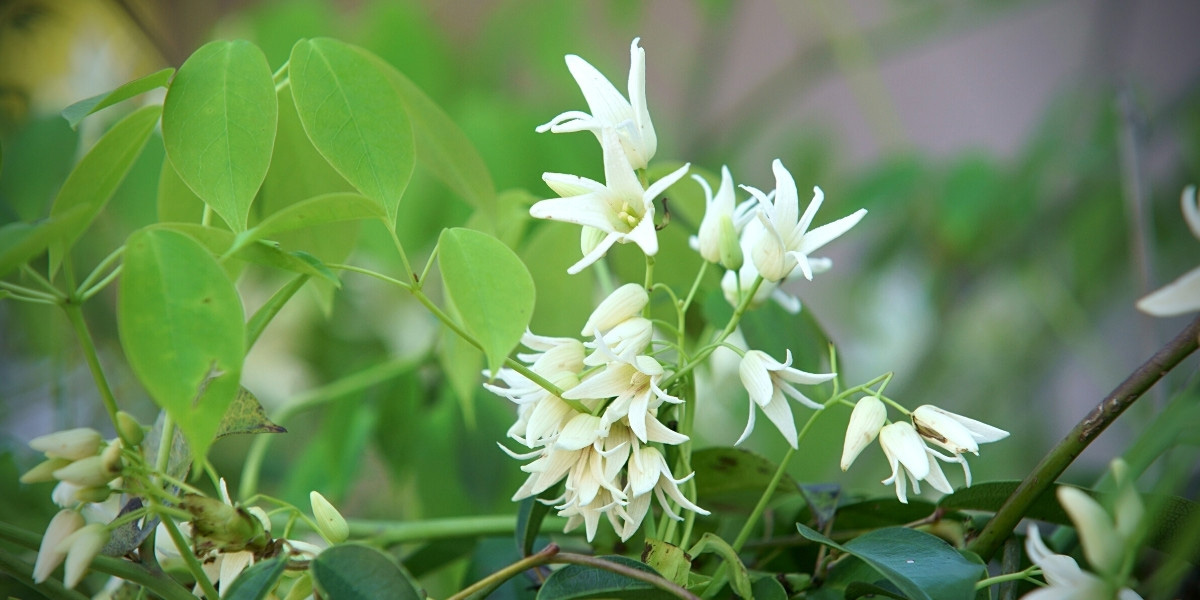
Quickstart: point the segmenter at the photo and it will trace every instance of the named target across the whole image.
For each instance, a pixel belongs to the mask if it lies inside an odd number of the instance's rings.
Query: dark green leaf
[[[348,544],[335,546],[324,551],[313,560],[310,567],[316,588],[326,600],[376,600],[384,598],[398,600],[422,600],[423,596],[412,584],[399,566],[390,557],[375,549],[359,545]]]
[[[538,496],[524,499],[519,504],[515,533],[518,549],[522,556],[527,556],[533,553],[533,547],[542,527],[542,523],[551,510],[551,505],[540,501],[544,499],[553,499],[562,494],[561,485],[555,485]]]
[[[244,354],[244,318],[240,299],[235,288],[210,253],[193,239],[181,233],[165,229],[142,229],[130,236],[126,245],[118,308],[118,321],[121,343],[131,367],[154,400],[171,415],[197,456],[203,457],[215,435],[223,415],[237,395]]]
[[[528,325],[533,312],[535,295],[532,278],[525,266],[513,251],[493,237],[477,231],[460,228],[444,230],[439,241],[439,264],[446,291],[459,311],[464,325],[480,343],[487,358],[488,369],[493,373],[497,372],[509,354],[518,344]]]
[[[771,461],[750,451],[736,448],[709,447],[693,452],[692,460],[699,502],[703,506],[719,506],[749,510],[753,507],[771,480],[778,467]],[[786,474],[777,487],[776,494],[795,494],[798,490],[796,482]]]
[[[167,68],[134,80],[120,86],[113,90],[76,102],[61,111],[62,116],[67,120],[72,129],[76,128],[79,122],[85,117],[102,109],[151,90],[166,86],[175,72],[175,68]]]
[[[768,575],[752,580],[751,593],[750,597],[754,600],[787,600],[788,596],[780,582],[774,577]]]
[[[986,573],[986,568],[967,559],[941,539],[922,532],[902,527],[893,527],[872,531],[842,545],[799,523],[797,527],[803,537],[857,557],[878,571],[911,600],[959,600],[973,598],[975,594],[974,586]]]
[[[413,131],[403,103],[395,89],[366,51],[326,38],[298,41],[292,51],[289,66],[290,85],[297,112],[309,139],[325,159],[358,190],[385,208],[389,228],[394,228],[400,201],[411,178],[415,160]]]
[[[80,206],[87,207],[87,218],[76,223],[69,231],[65,232],[61,240],[50,247],[50,274],[56,273],[64,255],[99,214],[124,178],[141,152],[161,113],[162,106],[148,106],[128,115],[106,132],[70,173],[57,194],[50,212],[52,218],[61,216]]]
[[[276,557],[271,559],[254,564],[241,573],[227,589],[220,592],[223,600],[260,600],[268,595],[278,582],[288,564],[284,557]]]
[[[593,598],[613,598],[625,600],[667,600],[675,597],[671,594],[655,587],[648,583],[594,567],[571,564],[555,572],[547,579],[537,594],[537,600],[579,600]],[[643,563],[621,556],[604,556],[599,558],[652,574],[658,575],[653,569]]]
[[[221,421],[215,437],[220,438],[228,435],[239,434],[272,433],[286,433],[286,429],[272,422],[266,415],[262,406],[255,396],[242,386],[238,392],[233,402],[227,409]]]
[[[272,74],[265,57],[257,47],[246,41],[215,41],[202,46],[181,66],[167,94],[163,108],[163,135],[166,151],[181,179],[235,231],[245,230],[250,206],[265,176],[270,163],[278,116],[278,108]]]

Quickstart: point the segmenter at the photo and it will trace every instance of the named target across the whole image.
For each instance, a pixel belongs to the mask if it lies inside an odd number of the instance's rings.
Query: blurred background
[[[586,108],[562,56],[579,53],[624,89],[630,40],[639,36],[646,51],[650,108],[659,137],[658,161],[685,161],[713,173],[728,164],[737,182],[771,190],[770,160],[780,157],[803,189],[820,184],[827,197],[818,224],[868,207],[863,224],[828,247],[835,269],[791,289],[839,347],[842,375],[851,384],[894,370],[888,395],[911,407],[930,402],[1013,432],[971,462],[977,480],[1019,478],[1105,394],[1191,319],[1153,319],[1134,310],[1136,299],[1198,265],[1200,246],[1180,217],[1179,192],[1200,177],[1200,4],[1191,0],[956,2],[948,0],[816,2],[694,0],[571,2],[517,0],[297,1],[2,0],[0,6],[1,224],[43,217],[72,163],[125,108],[107,109],[73,132],[57,113],[66,105],[182,60],[210,38],[247,38],[261,46],[275,70],[301,37],[334,36],[368,48],[397,66],[440,104],[475,142],[500,190],[524,189],[536,199],[550,193],[539,178],[545,170],[602,178],[598,149],[591,135],[537,135],[533,128],[566,110]],[[353,516],[405,519],[513,510],[508,499],[525,475],[494,447],[513,420],[508,402],[479,391],[470,411],[428,370],[413,369],[284,422],[292,433],[274,441],[264,473],[264,491],[299,502],[315,487]],[[244,384],[274,413],[321,386],[373,365],[422,360],[439,334],[414,302],[373,282],[347,277],[344,294],[310,296],[289,306],[248,357]],[[94,388],[61,313],[0,302],[0,429],[6,432],[5,486],[33,462],[23,442],[49,430],[104,421]],[[153,221],[162,147],[151,143],[81,248],[102,258],[135,228]],[[1101,438],[1066,475],[1069,482],[1092,484],[1111,457],[1139,442],[1176,393],[1191,389],[1197,364],[1192,358]],[[855,491],[884,495],[885,461],[874,449],[845,475],[835,465],[848,410],[825,419],[792,471],[801,481],[842,483]],[[92,302],[93,328],[119,396],[148,421],[155,413],[122,360],[112,317],[115,288]],[[713,387],[715,400],[701,416],[700,445],[731,445],[744,425],[746,401],[735,382]],[[407,242],[426,248],[443,224],[460,224],[469,216],[463,203],[443,202],[436,225],[401,226]],[[587,308],[552,309],[540,301],[534,332],[576,334]],[[1140,483],[1152,490],[1162,473],[1195,462],[1196,434],[1184,432],[1172,454],[1149,469]],[[235,479],[249,441],[233,439],[215,445],[213,458],[221,472]],[[389,269],[378,236],[367,229],[352,262]],[[47,511],[45,489],[21,489],[21,499],[0,512]],[[761,424],[748,446],[777,459],[784,445]],[[242,281],[248,312],[275,289]],[[437,186],[414,187],[413,197],[437,203]]]

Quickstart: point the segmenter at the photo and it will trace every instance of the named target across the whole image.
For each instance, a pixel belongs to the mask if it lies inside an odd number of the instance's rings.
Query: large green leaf
[[[335,546],[324,551],[313,560],[310,567],[314,582],[322,597],[331,600],[375,600],[385,598],[397,600],[421,600],[424,596],[417,591],[401,569],[390,557],[375,549],[359,545],[348,544]]]
[[[305,131],[315,147],[336,170],[357,189],[383,206],[388,216],[389,229],[394,227],[400,201],[411,178],[415,160],[413,132],[404,104],[391,83],[365,51],[328,38],[298,41],[292,50],[289,66],[289,78],[296,109]]]
[[[287,565],[287,561],[284,557],[280,556],[272,559],[260,562],[251,566],[241,573],[226,590],[221,590],[221,597],[225,600],[260,600],[266,597],[275,586],[282,575]]]
[[[498,240],[481,232],[460,228],[444,230],[439,240],[439,264],[446,290],[461,316],[463,323],[480,343],[487,358],[488,368],[493,373],[497,372],[510,352],[517,346],[529,323],[534,308],[535,292],[532,278],[525,266],[514,252]]]
[[[221,419],[237,395],[244,354],[243,308],[236,290],[211,254],[191,237],[168,229],[142,229],[127,240],[118,307],[118,325],[122,347],[133,370],[152,397],[173,418],[197,456],[203,457],[217,432]]]
[[[71,234],[71,232],[86,226],[84,223],[90,219],[91,212],[84,206],[78,206],[73,209],[51,218],[35,223],[15,222],[0,227],[0,277],[4,276],[44,251],[53,243]]]
[[[748,450],[725,447],[710,447],[693,452],[691,464],[695,474],[698,502],[703,506],[716,506],[731,510],[749,511],[753,508],[774,476],[777,466],[768,459]],[[786,473],[776,489],[776,495],[799,493],[799,486]]]
[[[50,274],[56,273],[64,255],[101,211],[122,181],[141,152],[159,117],[161,106],[148,106],[128,115],[107,131],[71,172],[59,191],[50,212],[52,218],[58,217],[80,206],[87,206],[87,218],[80,220],[72,220],[73,227],[66,231],[60,240],[50,246]]]
[[[76,102],[61,111],[62,116],[67,120],[72,129],[76,128],[79,122],[85,117],[102,109],[151,90],[166,86],[174,72],[175,68],[166,68],[134,80],[120,86],[113,90]]]
[[[404,103],[411,121],[418,163],[473,206],[493,218],[495,211],[495,188],[486,165],[473,144],[447,114],[413,82],[398,70],[379,57],[359,49],[384,73]]]
[[[163,135],[166,152],[182,180],[201,198],[235,231],[245,230],[250,206],[264,178],[270,163],[276,129],[278,110],[272,74],[265,57],[257,47],[246,41],[215,41],[201,47],[180,68],[168,91],[163,109]]]
[[[551,574],[542,586],[537,595],[537,600],[578,600],[594,598],[612,598],[626,600],[664,600],[674,598],[672,594],[657,588],[648,583],[595,567],[571,564]],[[658,575],[652,568],[641,562],[621,556],[603,556],[605,560],[651,574]]]
[[[800,536],[857,557],[872,567],[912,600],[960,600],[975,597],[974,585],[987,573],[984,566],[970,561],[940,538],[926,533],[903,527],[893,527],[872,531],[842,545],[801,524],[797,524]]]
[[[259,225],[239,235],[237,241],[239,247],[255,240],[271,238],[280,233],[331,223],[385,217],[382,207],[364,196],[356,193],[331,193],[317,196],[288,206],[264,219]]]

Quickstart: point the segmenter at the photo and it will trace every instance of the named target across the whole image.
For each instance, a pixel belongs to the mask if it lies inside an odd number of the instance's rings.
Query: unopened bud
[[[193,533],[214,543],[221,551],[234,552],[243,550],[260,551],[265,550],[271,539],[260,520],[243,508],[228,505],[218,500],[194,494],[188,494],[181,500],[180,507],[192,514]]]
[[[113,489],[107,485],[93,487],[81,488],[76,491],[74,496],[77,501],[87,503],[97,503],[106,501],[113,491]]]
[[[1110,466],[1117,488],[1117,495],[1114,507],[1114,521],[1117,532],[1126,544],[1132,545],[1138,543],[1135,537],[1138,533],[1145,513],[1145,508],[1126,463],[1122,459],[1118,458],[1113,460]]]
[[[20,477],[20,482],[26,484],[40,483],[42,482],[55,481],[54,472],[68,465],[72,462],[70,459],[58,458],[50,458],[40,463],[28,471]]]
[[[118,473],[122,470],[122,464],[121,453],[123,446],[120,438],[110,442],[101,454],[101,456],[105,469],[111,472]]]
[[[106,465],[105,458],[97,454],[73,462],[66,466],[53,472],[55,478],[83,487],[93,487],[103,485],[114,479],[119,474],[119,470],[110,470]]]
[[[744,257],[735,227],[731,217],[725,215],[720,222],[719,253],[721,265],[729,270],[736,271],[740,269],[744,262]]]
[[[131,415],[124,411],[118,411],[117,416],[117,425],[121,438],[133,445],[140,444],[144,437],[145,430],[139,422]]]
[[[1057,496],[1060,503],[1070,517],[1079,534],[1080,542],[1086,558],[1096,572],[1103,574],[1115,574],[1120,567],[1125,550],[1124,542],[1116,532],[1113,521],[1100,504],[1083,491],[1075,487],[1064,486],[1057,489]]]
[[[852,412],[846,434],[840,466],[843,471],[847,470],[858,456],[876,437],[886,421],[886,407],[876,396],[867,396],[858,400]]]
[[[93,560],[100,552],[108,541],[111,536],[105,524],[95,523],[83,527],[64,540],[59,546],[60,551],[66,551],[66,559],[64,573],[64,583],[68,589],[73,588],[82,580]]]
[[[102,439],[100,433],[90,428],[78,428],[51,433],[35,438],[29,442],[29,446],[35,450],[42,452],[49,458],[63,458],[71,460],[78,460],[95,454],[99,450]]]
[[[59,545],[72,534],[84,526],[85,522],[83,518],[76,510],[62,510],[53,517],[43,536],[33,571],[33,579],[35,583],[41,583],[48,579],[50,575],[58,565],[62,563],[66,555],[66,549],[59,550]]]
[[[649,301],[649,297],[645,288],[638,284],[628,283],[616,289],[600,303],[590,316],[581,333],[585,336],[591,336],[597,333],[604,333],[627,319],[638,316]]]
[[[329,501],[316,491],[311,491],[310,496],[310,503],[318,530],[329,542],[335,544],[345,541],[349,536],[349,526],[345,519]]]

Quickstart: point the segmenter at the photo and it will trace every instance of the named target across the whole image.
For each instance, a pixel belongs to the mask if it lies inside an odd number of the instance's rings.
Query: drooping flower
[[[544,173],[543,180],[562,197],[538,201],[529,209],[532,217],[567,222],[593,228],[604,233],[603,239],[567,270],[569,274],[576,274],[606,254],[613,244],[635,242],[647,256],[654,256],[659,249],[654,221],[654,200],[687,173],[688,164],[656,181],[647,188],[643,188],[614,130],[604,129],[601,133],[605,170],[605,184],[580,176],[556,173]]]
[[[1116,590],[1105,580],[1091,573],[1082,570],[1074,559],[1068,556],[1054,553],[1045,545],[1035,524],[1030,524],[1025,543],[1026,552],[1032,562],[1042,570],[1042,574],[1049,585],[1030,592],[1022,596],[1024,600],[1141,600],[1141,596],[1129,588],[1120,588]]]
[[[878,435],[886,420],[886,408],[882,401],[874,396],[866,396],[859,399],[852,411],[845,438],[843,452],[840,464],[841,470],[846,471],[865,447],[869,445]]]
[[[678,504],[681,508],[705,515],[711,514],[685,497],[678,486],[695,476],[692,472],[680,479],[675,479],[665,459],[657,448],[650,446],[640,446],[631,453],[628,465],[628,477],[627,492],[629,499],[627,509],[628,517],[625,530],[622,531],[622,538],[626,539],[636,531],[650,507],[652,495],[657,497],[664,513],[674,520],[683,520],[671,508],[668,498]]]
[[[897,497],[901,503],[907,503],[907,492],[906,481],[911,478],[913,493],[920,493],[919,481],[923,480],[928,482],[936,489],[948,494],[953,491],[932,451],[926,446],[912,425],[908,422],[900,421],[884,426],[879,433],[879,441],[893,474],[883,481],[884,484],[894,484]]]
[[[1200,266],[1188,272],[1169,284],[1140,299],[1136,305],[1139,310],[1154,316],[1171,316],[1194,312],[1200,310]],[[1194,236],[1200,240],[1200,208],[1197,204],[1196,186],[1188,186],[1183,192],[1181,198],[1181,206],[1184,218]]]
[[[621,323],[640,314],[649,301],[649,296],[645,288],[640,284],[629,283],[619,287],[607,296],[590,315],[581,332],[585,336],[592,336],[598,333],[604,333]]]
[[[742,264],[729,264],[730,260],[738,257],[722,256],[723,248],[728,256],[734,249],[733,254],[743,255],[739,246],[738,234],[750,219],[755,203],[748,202],[735,206],[735,193],[733,179],[727,166],[723,166],[718,191],[714,194],[707,181],[698,175],[691,176],[705,191],[706,203],[705,212],[697,235],[690,238],[689,243],[693,249],[697,250],[706,261],[724,266],[728,269],[737,270]],[[727,248],[731,243],[734,248]]]
[[[660,423],[654,416],[659,406],[666,402],[678,404],[683,401],[665,392],[657,385],[665,373],[660,363],[648,356],[637,356],[630,360],[619,359],[608,363],[604,369],[585,379],[577,386],[564,393],[563,398],[580,400],[613,398],[602,414],[602,427],[607,427],[621,419],[627,419],[630,428],[641,442],[660,441],[669,444],[678,444],[689,439],[685,435],[672,431]]]
[[[751,255],[758,271],[767,281],[779,281],[785,278],[798,266],[806,279],[811,280],[814,272],[809,255],[843,234],[859,222],[867,211],[861,208],[851,215],[819,227],[809,230],[816,213],[823,201],[824,196],[819,187],[814,187],[814,197],[803,214],[799,216],[798,193],[795,181],[779,159],[771,163],[777,181],[774,198],[753,187],[741,186],[759,200],[759,217],[765,226],[765,234],[758,238]]]
[[[35,583],[41,583],[47,580],[52,572],[64,561],[68,550],[59,546],[70,536],[85,525],[85,520],[77,510],[63,509],[54,516],[48,526],[43,536],[33,571],[33,579]]]
[[[978,455],[978,444],[994,442],[1006,438],[1010,433],[973,419],[947,411],[932,405],[922,405],[913,411],[911,417],[917,432],[928,441],[952,453],[951,462],[959,462],[963,467],[967,486],[971,486],[971,472],[963,454],[967,452]]]
[[[798,448],[797,432],[790,407],[785,395],[813,409],[820,410],[824,407],[804,395],[792,384],[814,385],[826,382],[836,377],[836,373],[820,374],[809,373],[790,367],[792,359],[789,349],[782,364],[762,351],[750,350],[743,357],[739,366],[739,376],[751,399],[747,426],[735,445],[742,443],[752,432],[755,420],[755,405],[759,406],[792,447]]]
[[[604,143],[602,136],[605,130],[613,130],[623,152],[634,169],[644,169],[656,152],[657,140],[647,106],[645,75],[645,51],[637,45],[640,39],[635,37],[630,48],[630,70],[628,80],[628,100],[590,63],[575,55],[567,55],[565,59],[569,70],[583,93],[591,114],[578,111],[567,111],[557,116],[549,122],[536,128],[539,133],[547,131],[558,133],[590,130]]]

